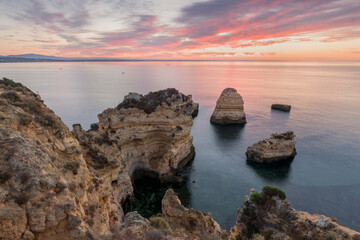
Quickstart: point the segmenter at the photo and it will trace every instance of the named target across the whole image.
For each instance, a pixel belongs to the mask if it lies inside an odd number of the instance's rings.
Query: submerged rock
[[[218,100],[217,101],[216,106],[210,120],[211,123],[219,124],[223,125],[228,124],[246,124],[246,116],[244,110],[244,102],[241,96],[236,89],[232,88],[225,88],[222,92]]]
[[[287,160],[294,158],[296,154],[295,143],[296,145],[296,137],[294,133],[290,131],[287,132],[272,134],[270,138],[267,138],[256,143],[248,147],[246,154],[248,160],[257,163],[275,163],[280,161]]]
[[[289,112],[291,109],[291,105],[281,104],[272,104],[271,108],[277,110],[286,111],[284,112]]]

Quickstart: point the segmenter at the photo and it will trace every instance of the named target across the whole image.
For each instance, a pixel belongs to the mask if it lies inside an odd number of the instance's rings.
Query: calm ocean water
[[[189,181],[187,182],[189,207],[211,213],[216,220],[227,229],[234,224],[236,209],[241,206],[244,197],[252,187],[260,191],[263,185],[268,184],[277,186],[284,190],[296,209],[338,218],[341,224],[360,231],[360,63],[267,62],[135,62],[129,63],[95,62],[93,63],[32,63],[0,64],[0,77],[7,77],[24,84],[35,92],[39,92],[47,105],[55,111],[70,128],[75,123],[81,123],[85,129],[92,123],[97,122],[97,114],[107,108],[116,106],[128,92],[145,93],[170,87],[174,87],[186,94],[192,94],[194,100],[200,103],[200,111],[194,122],[192,133],[196,150],[196,156],[189,169]],[[247,147],[275,132],[280,132],[292,129],[297,136],[297,155],[292,163],[274,169],[254,167],[247,164],[245,154]],[[243,96],[248,123],[243,127],[230,126],[222,127],[210,124],[209,119],[219,94],[225,87],[234,87]],[[293,105],[290,114],[271,110],[271,103],[284,103]]]

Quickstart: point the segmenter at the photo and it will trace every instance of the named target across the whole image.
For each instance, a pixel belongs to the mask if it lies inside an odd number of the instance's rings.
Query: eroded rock
[[[256,143],[248,147],[246,154],[248,160],[257,163],[261,163],[261,164],[265,163],[269,164],[291,159],[295,157],[296,153],[295,145],[296,143],[296,137],[294,133],[290,131],[286,132],[272,134],[270,138],[267,138]]]
[[[184,166],[188,161],[192,159],[195,153],[192,142],[193,138],[190,134],[191,128],[193,124],[192,117],[197,111],[199,105],[193,102],[191,96],[186,96],[180,93],[175,89],[168,89],[156,92],[152,92],[144,96],[136,93],[131,93],[127,96],[125,96],[124,101],[115,108],[109,109],[98,115],[99,121],[97,124],[98,129],[85,132],[79,125],[75,125],[73,132],[85,150],[86,159],[92,160],[87,163],[97,169],[108,168],[112,168],[117,165],[124,167],[130,177],[136,169],[145,169],[150,170],[157,174],[161,180],[170,180],[176,172]]]
[[[291,105],[283,104],[272,104],[271,108],[276,110],[280,110],[285,112],[289,112],[291,109]]]
[[[188,232],[193,234],[197,233],[196,235],[201,239],[227,239],[228,235],[226,231],[222,230],[218,223],[212,219],[211,214],[207,214],[202,212],[191,209],[185,208],[173,190],[169,188],[166,192],[164,197],[162,201],[162,216],[165,218],[172,228],[178,229],[183,228]]]
[[[236,89],[232,88],[227,88],[222,91],[220,96],[217,101],[216,106],[210,120],[211,123],[219,124],[223,125],[228,124],[246,124],[246,115],[244,111],[244,102],[241,96]]]

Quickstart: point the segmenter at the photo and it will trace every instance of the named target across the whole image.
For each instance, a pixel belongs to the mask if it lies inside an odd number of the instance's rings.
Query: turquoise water
[[[227,229],[234,224],[236,209],[241,206],[243,198],[252,186],[259,191],[264,184],[274,185],[283,189],[296,209],[338,218],[339,222],[360,232],[360,63],[263,62],[156,62],[108,63],[34,63],[0,64],[0,76],[8,77],[23,83],[35,92],[39,92],[46,104],[70,126],[74,123],[80,123],[87,129],[91,123],[97,122],[97,114],[107,108],[116,106],[128,92],[136,92],[145,93],[174,86],[185,94],[192,94],[194,100],[200,103],[200,111],[194,122],[192,133],[196,150],[196,157],[188,169],[187,194],[187,205],[195,209],[212,213],[214,219]],[[263,168],[251,166],[246,163],[245,151],[248,146],[272,133],[291,130],[297,135],[297,155],[292,163],[276,168]],[[248,124],[243,127],[231,126],[223,127],[210,124],[209,120],[217,98],[225,87],[235,87],[244,98]],[[284,103],[293,105],[290,113],[271,111],[270,107],[272,103]]]

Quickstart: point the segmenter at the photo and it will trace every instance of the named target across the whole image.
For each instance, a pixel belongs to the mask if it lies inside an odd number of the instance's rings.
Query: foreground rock
[[[228,124],[246,124],[246,116],[244,110],[244,102],[241,96],[236,89],[232,88],[225,88],[217,101],[216,106],[210,120],[211,123],[219,124],[223,125]]]
[[[228,239],[229,235],[225,230],[222,230],[218,223],[212,219],[211,214],[206,214],[202,212],[186,208],[182,205],[179,199],[173,190],[169,188],[166,192],[162,201],[162,214],[152,217],[148,220],[143,218],[135,212],[131,212],[126,215],[123,223],[109,239],[129,240],[158,239],[213,239],[215,240]]]
[[[124,220],[124,211],[122,203],[133,194],[131,178],[132,172],[139,168],[149,169],[159,174],[162,178],[170,177],[194,155],[190,133],[192,117],[198,106],[193,104],[190,96],[185,96],[173,90],[160,91],[159,98],[149,99],[151,104],[137,107],[130,104],[136,104],[132,97],[117,108],[107,110],[99,116],[99,125],[93,125],[90,132],[83,131],[80,126],[76,126],[74,132],[81,145],[58,116],[46,107],[40,97],[22,85],[7,79],[1,79],[0,85],[0,239],[98,239],[103,236],[112,234],[111,230],[119,227]]]
[[[270,138],[267,138],[256,143],[248,147],[246,154],[248,160],[257,163],[261,163],[261,164],[265,163],[269,164],[291,159],[295,157],[296,153],[295,145],[296,143],[296,137],[294,133],[290,131],[287,132],[272,134]]]
[[[99,123],[92,126],[92,130],[85,132],[80,125],[75,125],[73,133],[79,141],[82,146],[89,165],[96,169],[112,168],[119,163],[122,169],[126,169],[127,174],[131,177],[136,170],[145,169],[150,171],[157,175],[162,180],[170,180],[177,171],[193,158],[195,153],[193,145],[193,138],[190,133],[193,122],[192,117],[197,113],[198,104],[193,102],[190,95],[186,96],[173,89],[166,89],[143,96],[136,93],[131,93],[124,98],[124,101],[115,108],[108,109],[98,115]]]
[[[271,108],[276,110],[280,110],[285,112],[289,112],[291,109],[291,105],[281,104],[272,104]]]
[[[359,233],[338,224],[335,219],[331,219],[322,215],[312,214],[304,212],[298,212],[293,209],[290,202],[286,199],[286,195],[281,190],[271,186],[263,186],[262,193],[252,192],[250,197],[245,197],[244,206],[237,211],[237,216],[236,225],[231,230],[231,239],[250,238],[257,234],[258,239],[334,239],[338,240],[347,239],[358,239]]]

